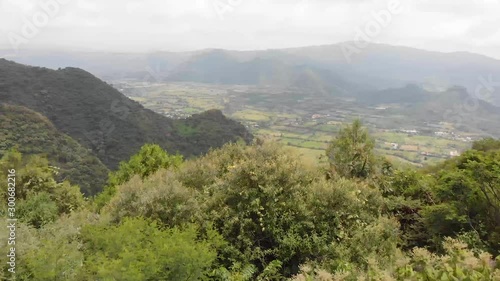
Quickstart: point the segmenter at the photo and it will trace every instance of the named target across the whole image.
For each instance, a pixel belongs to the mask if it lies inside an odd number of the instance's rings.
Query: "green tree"
[[[60,182],[56,181],[58,170],[56,167],[49,166],[49,162],[46,158],[35,155],[27,157],[23,157],[17,150],[14,149],[7,152],[0,161],[0,167],[1,171],[7,171],[15,168],[15,190],[16,208],[18,218],[36,227],[40,227],[45,224],[55,220],[60,214],[68,214],[84,206],[85,202],[83,195],[78,186],[73,186],[68,181]],[[3,172],[0,175],[0,197],[5,203],[7,200],[7,173]],[[5,204],[0,207],[1,212],[5,214],[7,205]]]
[[[112,222],[118,222],[127,217],[145,217],[157,220],[169,227],[176,226],[191,222],[200,221],[200,205],[197,199],[199,195],[197,190],[191,189],[184,186],[167,170],[163,170],[146,179],[141,180],[139,176],[135,176],[129,181],[117,187],[116,193],[107,205],[102,209],[101,214],[107,214]]]
[[[475,150],[486,152],[493,150],[500,150],[500,140],[497,140],[493,138],[484,138],[484,139],[473,142],[472,149]]]
[[[179,167],[183,161],[181,155],[170,155],[158,145],[154,144],[146,144],[140,148],[138,153],[132,156],[128,162],[121,162],[118,170],[109,174],[108,183],[103,192],[96,197],[95,203],[99,211],[112,197],[116,192],[116,187],[130,180],[134,175],[138,175],[142,179],[144,179],[151,175],[160,169],[167,169],[171,167]]]
[[[328,158],[332,172],[343,177],[352,178],[368,178],[373,171],[375,164],[375,158],[373,154],[374,145],[374,141],[369,135],[367,130],[363,128],[360,120],[355,120],[352,124],[341,129],[338,134],[328,147],[326,151],[326,155]]]
[[[251,263],[257,266],[260,275],[268,267],[268,275],[279,261],[280,265],[279,271],[290,274],[311,253],[311,249],[303,246],[314,242],[312,237],[305,235],[314,227],[308,220],[309,213],[306,202],[307,187],[313,179],[313,174],[308,168],[303,166],[294,154],[276,144],[266,144],[247,147],[239,145],[228,145],[221,149],[212,152],[200,159],[186,165],[181,173],[185,185],[200,191],[204,196],[202,200],[202,210],[205,220],[213,222],[215,227],[229,244],[221,253],[225,260],[224,265],[229,266],[235,263],[247,264]]]
[[[74,139],[58,131],[54,125],[43,115],[24,107],[4,104],[0,104],[0,158],[11,148],[16,147],[25,157],[33,155],[44,155],[48,160],[51,165],[58,167],[57,181],[68,180],[73,184],[78,185],[83,193],[87,196],[91,196],[101,191],[106,182],[108,171],[107,167],[93,154]]]
[[[37,228],[39,228],[47,223],[51,222],[56,220],[58,216],[58,207],[54,201],[50,198],[50,194],[44,192],[40,192],[34,194],[30,196],[25,200],[20,201],[17,206],[18,210],[19,210],[17,214],[23,221]]]
[[[390,175],[383,178],[387,187],[383,193],[386,200],[387,211],[398,220],[400,226],[403,249],[409,250],[415,247],[421,247],[428,246],[430,237],[429,232],[422,219],[421,213],[422,209],[434,203],[434,199],[432,189],[436,183],[435,179],[432,176],[423,174],[419,171],[413,168],[406,168],[393,171]]]
[[[87,279],[136,281],[141,280],[182,280],[191,281],[200,280],[209,274],[217,256],[216,249],[221,240],[216,233],[209,233],[209,240],[201,240],[196,226],[188,226],[183,229],[176,228],[162,229],[154,222],[143,218],[124,219],[118,226],[88,226],[82,229],[82,237],[84,244],[85,259],[84,263]]]
[[[328,270],[344,269],[348,271],[357,268],[367,269],[372,261],[376,260],[379,265],[383,266],[393,261],[398,251],[397,246],[400,240],[397,221],[384,216],[385,202],[380,192],[366,184],[342,178],[335,181],[322,180],[310,185],[310,202],[307,207],[312,211],[309,220],[314,226],[315,240],[320,241],[314,251],[318,254],[309,260],[321,260]]]
[[[198,191],[200,206],[205,221],[210,221],[229,244],[219,252],[223,265],[228,268],[236,264],[254,264],[257,269],[255,280],[281,280],[285,277],[276,277],[276,269],[284,276],[290,276],[298,271],[298,266],[308,260],[324,261],[328,259],[338,261],[331,263],[338,265],[344,261],[351,264],[366,265],[367,261],[363,258],[368,252],[372,256],[379,256],[384,260],[396,246],[398,230],[396,221],[389,222],[383,218],[384,200],[380,192],[366,184],[349,179],[326,180],[318,169],[306,166],[293,152],[274,143],[262,142],[251,146],[229,145],[211,152],[204,157],[191,161],[187,161],[177,174],[178,179],[184,186]],[[369,236],[360,236],[368,227],[371,231]],[[374,242],[363,250],[363,246],[366,241]],[[354,248],[355,244],[348,241],[359,241],[358,246]],[[342,247],[342,245],[352,245],[353,247]],[[355,237],[360,240],[349,239]]]
[[[430,232],[437,238],[436,242],[440,242],[439,237],[450,236],[455,236],[463,232],[474,231],[486,243],[493,254],[499,254],[500,248],[500,150],[491,150],[486,152],[471,150],[464,153],[459,157],[448,162],[435,175],[436,183],[433,189],[433,196],[436,200],[435,204],[426,207],[421,212]]]

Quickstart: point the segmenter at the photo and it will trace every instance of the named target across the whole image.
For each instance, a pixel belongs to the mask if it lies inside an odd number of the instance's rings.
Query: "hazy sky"
[[[441,51],[466,51],[484,54],[500,59],[500,0],[285,0],[75,0],[0,0],[0,48],[4,49],[16,46],[20,49],[53,48],[138,52],[161,50],[179,51],[209,48],[219,48],[243,50],[292,47],[335,43],[354,40],[361,31],[369,41]]]

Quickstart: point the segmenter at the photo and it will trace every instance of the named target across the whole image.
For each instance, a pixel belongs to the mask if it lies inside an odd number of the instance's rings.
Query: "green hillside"
[[[240,140],[250,141],[252,137],[240,123],[225,118],[220,112],[210,112],[194,116],[185,120],[174,120],[156,113],[129,99],[111,86],[85,71],[75,68],[60,69],[56,71],[45,68],[31,67],[0,59],[0,101],[29,108],[46,116],[60,132],[67,134],[84,146],[91,149],[108,168],[116,168],[120,161],[127,159],[145,143],[157,143],[171,153],[179,152],[186,157],[203,154],[213,147],[219,147],[228,142]],[[198,133],[186,135],[185,131],[195,131]]]
[[[20,152],[26,155],[45,155],[48,159],[51,165],[60,168],[57,179],[61,180],[65,179],[70,181],[71,183],[79,185],[82,192],[87,195],[92,195],[100,191],[106,182],[108,171],[107,167],[88,149],[83,147],[77,142],[69,136],[59,132],[51,122],[45,117],[38,113],[24,107],[4,104],[0,104],[0,122],[2,125],[0,128],[0,157],[4,155],[10,149],[15,147]]]

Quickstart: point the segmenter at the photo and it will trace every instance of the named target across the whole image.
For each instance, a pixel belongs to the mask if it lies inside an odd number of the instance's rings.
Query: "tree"
[[[397,222],[388,220],[382,216],[384,200],[380,192],[364,183],[349,179],[326,180],[318,170],[304,164],[293,152],[274,143],[266,142],[250,146],[228,145],[212,152],[202,158],[186,162],[177,175],[179,180],[185,187],[197,190],[202,214],[205,222],[211,222],[229,244],[219,252],[223,265],[228,268],[238,264],[242,265],[253,264],[258,269],[252,280],[281,280],[297,272],[299,265],[309,260],[322,261],[336,259],[332,264],[347,263],[358,265],[366,265],[365,256],[378,257],[383,261],[396,246],[397,234]],[[277,273],[283,275],[279,279]]]
[[[270,274],[276,270],[286,274],[292,273],[299,264],[315,250],[305,245],[313,243],[314,238],[308,235],[314,226],[309,222],[306,201],[306,188],[314,178],[312,172],[304,166],[292,152],[276,144],[269,143],[247,147],[240,145],[227,145],[192,163],[186,165],[181,173],[186,186],[190,186],[206,196],[201,198],[205,221],[212,221],[214,226],[229,244],[221,253],[227,267],[239,263],[244,265],[251,263],[257,266],[259,274]]]
[[[119,186],[114,196],[105,207],[101,210],[101,214],[108,214],[112,222],[118,222],[128,217],[145,217],[157,220],[167,227],[179,226],[186,223],[193,222],[200,216],[200,205],[196,199],[199,195],[197,191],[184,186],[176,179],[171,175],[170,171],[163,170],[146,179],[141,180],[139,176],[135,176],[129,181]]]
[[[484,138],[484,139],[473,142],[472,149],[485,152],[493,150],[500,150],[500,140],[498,140],[491,138]]]
[[[82,251],[82,242],[80,238],[81,226],[93,223],[92,214],[85,210],[80,210],[69,215],[62,215],[56,221],[49,223],[38,229],[23,225],[19,225],[18,239],[23,242],[16,245],[16,250],[19,258],[16,268],[16,280],[33,280],[48,281],[52,280],[77,281],[90,280],[87,278],[81,278],[82,266],[84,255]]]
[[[5,154],[0,161],[0,170],[5,171],[15,169],[16,173],[15,184],[15,195],[18,219],[38,228],[47,223],[53,221],[61,214],[68,214],[84,206],[85,202],[83,195],[80,191],[79,187],[72,185],[67,181],[59,182],[55,179],[59,170],[55,167],[49,166],[49,162],[46,158],[35,155],[25,157],[14,148]],[[0,197],[2,201],[7,202],[7,182],[5,173],[0,173]],[[5,212],[7,204],[0,207],[0,212]]]
[[[386,199],[386,203],[387,211],[398,220],[400,225],[401,237],[403,242],[402,246],[404,250],[409,250],[415,247],[421,247],[428,246],[429,242],[429,232],[422,221],[420,211],[425,207],[433,204],[432,186],[434,186],[436,182],[432,176],[426,175],[413,168],[402,168],[394,171],[380,180],[387,182],[383,193]]]
[[[167,169],[171,167],[179,167],[183,160],[181,155],[170,155],[158,145],[154,144],[145,144],[139,151],[139,152],[132,156],[128,162],[121,162],[118,170],[114,172],[110,173],[107,186],[105,187],[103,192],[96,197],[95,203],[99,211],[113,196],[116,192],[116,187],[130,180],[134,175],[138,175],[142,179],[144,179],[151,175],[160,169]]]
[[[178,228],[162,229],[153,221],[142,218],[131,218],[125,220],[117,226],[87,226],[82,230],[85,258],[84,265],[88,280],[128,280],[132,281],[141,280],[184,280],[189,281],[202,280],[209,272],[217,256],[217,246],[220,242],[219,236],[215,233],[210,234],[208,240],[198,240],[199,234],[195,226],[186,226],[182,230]]]
[[[326,151],[326,155],[328,158],[332,172],[346,178],[368,178],[374,169],[375,162],[375,158],[373,154],[374,145],[374,141],[369,135],[366,129],[362,127],[362,124],[360,120],[355,120],[352,124],[341,129],[335,139],[331,142]]]

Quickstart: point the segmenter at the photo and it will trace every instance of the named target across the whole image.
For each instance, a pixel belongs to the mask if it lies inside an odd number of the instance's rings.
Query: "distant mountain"
[[[337,75],[327,70],[317,68],[305,65],[294,65],[282,60],[258,57],[244,61],[238,56],[222,50],[211,50],[194,56],[185,62],[179,65],[169,73],[165,79],[167,81],[185,81],[205,83],[220,84],[262,85],[284,87],[295,87],[341,95],[357,90],[356,85],[348,83]]]
[[[20,50],[15,54],[11,54],[11,51],[4,51],[0,50],[0,58],[4,58],[24,64],[36,66],[45,67],[52,69],[64,68],[69,66],[84,69],[102,79],[133,78],[147,79],[156,78],[157,73],[161,74],[172,69],[192,56],[197,53],[187,52],[183,53],[163,52],[143,54],[90,52],[55,51],[38,51]]]
[[[480,97],[500,107],[500,61],[486,56],[464,52],[446,53],[427,51],[413,48],[370,43],[365,48],[358,48],[352,41],[337,44],[296,48],[252,51],[211,50],[202,50],[194,52],[159,52],[146,54],[102,53],[61,53],[57,55],[41,52],[22,51],[14,57],[17,61],[55,68],[65,64],[84,68],[104,79],[129,79],[155,81],[189,81],[213,83],[268,84],[300,86],[315,90],[336,93],[346,91],[350,94],[372,88],[379,90],[390,88],[402,87],[410,83],[422,85],[431,90],[444,90],[455,85],[466,87],[469,93],[475,94],[477,89],[481,89]],[[346,55],[344,51],[347,45],[358,50],[351,55]],[[0,51],[0,57],[8,53]]]
[[[358,81],[382,89],[393,87],[400,87],[410,83],[420,84],[435,88],[445,88],[457,85],[466,87],[472,95],[478,87],[483,84],[483,79],[492,82],[489,86],[495,88],[488,100],[500,106],[500,61],[486,56],[464,52],[446,53],[434,52],[405,47],[380,44],[371,44],[346,58],[343,51],[346,46],[355,46],[353,42],[346,42],[338,44],[281,50],[283,52],[307,60],[309,64],[335,72],[348,81]]]
[[[77,68],[68,68],[57,70],[28,66],[0,59],[0,102],[27,107],[47,117],[59,131],[70,136],[86,147],[91,149],[108,168],[115,169],[120,161],[125,160],[134,153],[145,143],[157,143],[170,153],[178,152],[187,157],[204,153],[212,147],[218,147],[227,142],[241,140],[250,141],[252,137],[241,124],[226,118],[218,111],[207,112],[182,120],[174,120],[156,113],[129,99],[111,86],[85,71]]]
[[[386,108],[380,114],[403,116],[409,120],[418,120],[430,123],[448,122],[458,126],[461,131],[472,132],[482,134],[486,133],[495,137],[499,136],[500,128],[500,108],[482,100],[476,98],[467,92],[464,87],[452,87],[442,91],[428,91],[417,85],[411,84],[405,87],[363,92],[356,95],[357,101],[361,104]]]
[[[7,150],[15,147],[25,155],[36,155],[41,154],[46,156],[52,165],[60,168],[58,176],[60,180],[66,179],[75,184],[79,185],[83,193],[87,195],[92,195],[97,193],[104,185],[109,171],[105,165],[88,149],[83,147],[76,141],[67,135],[60,133],[50,121],[44,116],[36,112],[25,107],[4,104],[0,104],[0,159]]]
[[[428,100],[431,96],[430,92],[425,90],[417,85],[413,84],[409,84],[405,86],[400,88],[390,88],[382,90],[374,91],[366,91],[358,92],[355,96],[360,103],[369,105],[388,104],[386,103],[395,104],[393,103],[402,104],[414,104]]]

